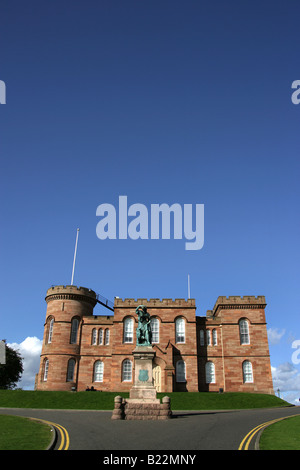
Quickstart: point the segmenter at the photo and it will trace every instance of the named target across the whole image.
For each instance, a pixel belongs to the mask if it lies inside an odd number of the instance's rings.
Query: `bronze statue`
[[[136,313],[138,316],[138,325],[136,333],[137,339],[137,346],[151,346],[152,340],[152,334],[150,322],[150,315],[147,311],[147,308],[143,305],[141,305],[136,308]]]

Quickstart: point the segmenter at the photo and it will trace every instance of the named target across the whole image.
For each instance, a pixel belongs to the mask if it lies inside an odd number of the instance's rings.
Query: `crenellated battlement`
[[[168,308],[195,308],[195,299],[172,299],[168,298],[162,299],[153,298],[149,299],[141,298],[136,299],[130,298],[125,298],[124,300],[119,298],[115,298],[114,308],[136,307],[139,305],[144,305],[149,308],[161,308],[159,307]]]
[[[47,294],[45,298],[46,302],[54,300],[76,300],[87,301],[95,305],[97,301],[96,297],[96,293],[92,290],[84,287],[79,287],[72,285],[59,285],[57,286],[53,286],[47,290]]]
[[[208,316],[212,315],[216,315],[218,309],[223,307],[224,308],[264,308],[266,307],[266,303],[265,296],[259,295],[261,296],[255,296],[251,295],[249,296],[219,296],[212,311],[208,311]]]
[[[265,296],[257,296],[252,295],[248,296],[219,296],[217,300],[217,303],[250,303],[248,302],[255,303],[265,303]]]

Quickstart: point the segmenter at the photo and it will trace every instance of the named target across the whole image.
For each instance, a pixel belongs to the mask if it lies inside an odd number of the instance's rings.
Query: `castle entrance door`
[[[156,389],[157,392],[161,392],[161,367],[158,365],[154,365],[153,369],[153,373],[154,385]]]

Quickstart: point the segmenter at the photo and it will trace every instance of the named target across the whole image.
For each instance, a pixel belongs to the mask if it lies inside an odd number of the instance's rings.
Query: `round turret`
[[[41,357],[40,368],[37,385],[37,389],[44,390],[76,390],[77,374],[80,356],[81,328],[84,317],[93,315],[93,309],[97,302],[97,298],[96,294],[93,290],[83,287],[79,287],[71,285],[67,286],[59,285],[61,286],[53,286],[47,290],[47,294],[45,298],[47,305],[46,319],[44,327],[44,336]]]
[[[92,290],[84,287],[78,287],[73,285],[65,286],[61,285],[59,286],[53,286],[47,290],[47,294],[45,299],[47,303],[54,300],[62,300],[60,301],[69,300],[77,300],[81,302],[86,302],[92,306],[93,309],[97,301],[96,297],[96,293]]]

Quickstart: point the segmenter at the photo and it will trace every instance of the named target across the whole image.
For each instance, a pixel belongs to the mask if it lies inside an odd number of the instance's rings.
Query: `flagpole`
[[[71,284],[72,286],[73,284],[74,275],[75,265],[77,250],[78,238],[79,232],[79,228],[77,228],[76,240],[75,247],[73,263],[72,273]]]
[[[190,276],[188,273],[188,299],[190,299]]]

